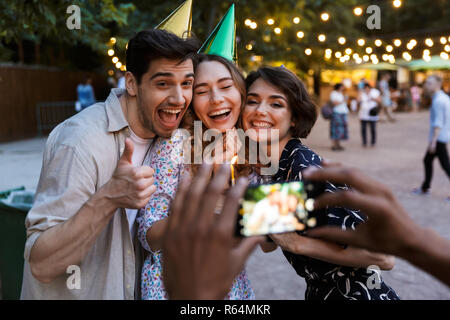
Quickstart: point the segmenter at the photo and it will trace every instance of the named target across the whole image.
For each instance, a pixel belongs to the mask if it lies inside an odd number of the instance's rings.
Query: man
[[[78,101],[81,105],[81,109],[84,109],[89,106],[95,103],[96,102],[94,92],[92,85],[92,79],[90,76],[86,76],[82,81],[77,87],[77,93]]]
[[[419,194],[429,194],[433,171],[433,162],[435,157],[437,156],[442,167],[450,180],[450,163],[446,145],[450,140],[450,98],[441,90],[442,84],[442,80],[439,76],[431,75],[425,80],[424,87],[425,92],[432,97],[432,100],[430,112],[430,123],[429,142],[425,156],[423,160],[425,169],[425,179],[421,187],[413,190],[414,193]],[[450,203],[450,195],[446,200]]]
[[[124,72],[123,72],[119,70],[117,71],[116,72],[117,84],[117,88],[124,89],[126,88],[125,83],[125,79]]]
[[[169,137],[178,126],[192,98],[192,86],[194,79],[192,58],[198,48],[194,39],[183,40],[172,34],[161,30],[149,30],[140,32],[128,42],[127,57],[126,89],[113,89],[106,101],[90,107],[59,125],[49,136],[44,154],[43,166],[34,204],[26,219],[27,236],[22,294],[22,299],[132,299],[139,297],[141,260],[139,243],[136,239],[134,227],[137,210],[146,204],[155,189],[152,168],[141,166],[146,154],[150,150],[152,141],[158,136]],[[73,275],[66,273],[68,269]]]

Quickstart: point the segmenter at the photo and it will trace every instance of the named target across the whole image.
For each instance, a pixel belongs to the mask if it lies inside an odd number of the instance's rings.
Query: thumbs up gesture
[[[154,170],[148,166],[135,167],[132,163],[132,159],[134,148],[133,142],[128,137],[125,141],[125,148],[114,173],[108,184],[109,196],[118,208],[123,208],[138,209],[145,206],[153,193],[157,189],[154,185]]]

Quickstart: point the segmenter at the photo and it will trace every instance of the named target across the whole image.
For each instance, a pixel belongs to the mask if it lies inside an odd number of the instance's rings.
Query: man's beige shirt
[[[80,265],[80,289],[69,289],[67,282],[71,283],[73,272],[59,276],[49,284],[41,283],[31,275],[29,262],[30,252],[37,238],[48,229],[69,219],[78,211],[91,196],[111,178],[124,147],[125,138],[129,135],[128,124],[124,116],[118,97],[126,91],[119,89],[113,89],[105,102],[98,103],[86,109],[57,126],[49,136],[46,144],[40,178],[35,197],[35,202],[26,219],[27,238],[24,255],[25,261],[21,299],[130,299],[139,298],[141,258],[142,251],[138,241],[133,241],[130,234],[127,217],[123,209],[117,209],[109,223],[100,235]]]

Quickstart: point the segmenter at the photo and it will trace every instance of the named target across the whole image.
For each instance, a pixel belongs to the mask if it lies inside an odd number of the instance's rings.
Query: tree
[[[7,46],[12,43],[17,44],[19,53],[19,61],[24,62],[23,44],[24,40],[33,42],[39,48],[41,41],[50,40],[53,45],[84,45],[98,52],[104,52],[107,46],[104,39],[109,39],[111,30],[116,26],[121,27],[127,24],[127,16],[136,8],[130,3],[122,3],[116,7],[113,0],[78,0],[74,1],[64,0],[30,0],[26,1],[0,1],[0,42],[0,49],[7,50]],[[66,25],[67,14],[66,10],[69,5],[76,5],[80,7],[81,13],[81,30],[69,30]],[[38,53],[35,58],[40,58]]]

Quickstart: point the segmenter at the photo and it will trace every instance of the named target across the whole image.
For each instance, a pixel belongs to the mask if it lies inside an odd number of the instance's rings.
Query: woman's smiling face
[[[193,108],[196,115],[208,129],[216,129],[223,132],[234,127],[239,117],[242,101],[241,94],[236,86],[228,69],[221,63],[217,61],[205,61],[198,64],[195,74],[195,79],[193,101]]]
[[[291,138],[290,128],[294,126],[292,119],[292,114],[287,97],[280,89],[274,86],[262,78],[258,78],[250,87],[247,94],[247,99],[242,118],[243,127],[245,131],[252,129],[248,133],[249,138],[255,141],[260,141],[267,140],[270,144],[271,140],[271,134],[275,133],[277,129],[279,134],[278,140],[283,141]]]

